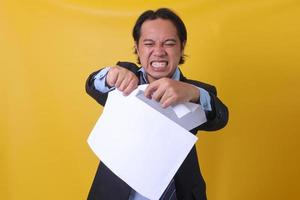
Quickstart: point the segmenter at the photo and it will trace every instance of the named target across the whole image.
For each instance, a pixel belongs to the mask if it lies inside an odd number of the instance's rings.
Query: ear
[[[184,51],[186,44],[186,42],[183,42],[181,45],[181,51],[182,57],[184,55]]]
[[[134,45],[135,50],[137,54],[138,55],[139,55],[138,46],[137,42],[135,42]]]
[[[184,51],[186,44],[186,42],[183,42],[181,47],[182,49],[182,51]]]

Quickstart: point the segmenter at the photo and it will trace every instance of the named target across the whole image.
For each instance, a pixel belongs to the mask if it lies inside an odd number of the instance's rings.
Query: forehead
[[[144,39],[148,38],[153,39],[170,39],[168,38],[178,39],[177,29],[176,28],[172,21],[166,19],[162,19],[158,18],[159,19],[151,20],[147,20],[142,24],[141,31],[141,35],[140,39]]]

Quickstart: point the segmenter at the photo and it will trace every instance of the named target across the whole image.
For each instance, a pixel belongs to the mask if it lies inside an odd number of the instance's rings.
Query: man
[[[190,102],[199,103],[206,113],[207,118],[207,122],[190,131],[194,134],[199,130],[211,131],[221,129],[226,125],[228,118],[228,111],[225,105],[218,99],[215,87],[204,83],[192,80],[186,79],[180,71],[178,65],[184,63],[184,50],[187,39],[187,34],[185,26],[181,19],[172,11],[166,8],[162,8],[155,11],[149,10],[144,12],[137,20],[133,30],[134,46],[141,69],[132,63],[124,62],[119,62],[116,66],[102,69],[91,74],[88,79],[86,85],[86,92],[104,107],[108,92],[116,88],[123,92],[125,96],[129,94],[139,85],[149,83],[145,91],[145,96],[160,102],[162,107],[166,107],[184,102]],[[200,172],[195,146],[194,146],[172,180],[160,199],[199,200],[206,200],[205,183]],[[101,162],[98,169],[88,197],[89,200],[145,200],[145,198],[136,192],[114,174]]]

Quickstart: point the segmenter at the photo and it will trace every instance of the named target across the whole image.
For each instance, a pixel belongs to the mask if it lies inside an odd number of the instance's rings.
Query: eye
[[[167,41],[163,44],[168,47],[172,47],[176,45],[177,44],[173,41]]]
[[[144,46],[150,47],[154,45],[154,43],[149,43],[151,42],[147,43],[149,42],[143,44],[146,45]]]

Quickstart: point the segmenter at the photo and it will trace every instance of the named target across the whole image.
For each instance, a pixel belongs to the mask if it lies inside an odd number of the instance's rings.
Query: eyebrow
[[[163,42],[175,42],[176,44],[177,40],[173,39],[168,39]]]
[[[167,40],[163,41],[163,43],[168,42],[175,42],[176,44],[177,40],[175,39],[165,39]],[[150,39],[144,39],[143,42],[156,42],[154,40]]]
[[[150,39],[144,39],[143,42],[154,42],[154,40]]]

